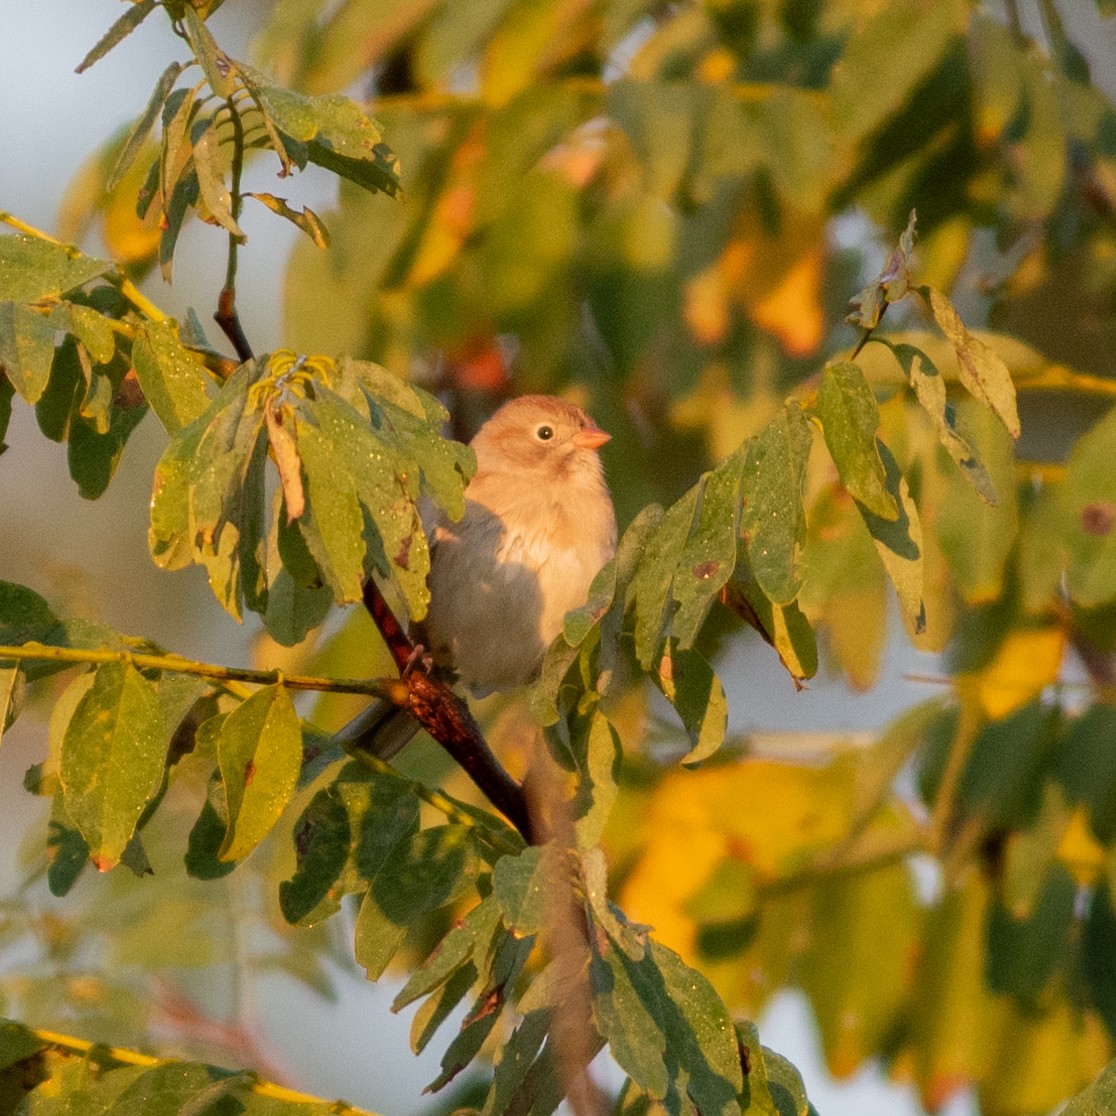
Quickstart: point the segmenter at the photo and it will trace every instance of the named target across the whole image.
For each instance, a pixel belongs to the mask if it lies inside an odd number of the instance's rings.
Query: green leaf
[[[42,1052],[49,1044],[28,1028],[10,1020],[1,1020],[0,1025],[0,1072],[6,1071],[15,1065],[31,1058]]]
[[[64,734],[60,773],[67,811],[89,846],[91,859],[101,872],[113,867],[119,860],[147,803],[161,786],[167,750],[165,729],[155,687],[127,663],[111,663],[97,669],[92,686],[81,700]]]
[[[235,862],[220,860],[218,854],[225,842],[228,825],[224,788],[219,773],[215,771],[209,780],[205,804],[189,835],[185,864],[188,874],[193,878],[201,880],[211,880],[223,878],[236,868]],[[203,723],[198,732],[199,742],[205,734],[211,736],[214,750],[220,725],[226,714],[220,714]]]
[[[762,432],[748,443],[743,485],[744,496],[741,525],[747,555],[755,577],[766,596],[776,604],[785,605],[796,597],[800,582],[797,566],[798,553],[805,536],[803,497],[807,461],[812,441],[810,426],[800,407],[789,403]]]
[[[399,164],[395,156],[382,141],[380,130],[352,100],[340,95],[308,96],[269,84],[261,75],[245,67],[241,67],[245,79],[261,111],[277,130],[304,147],[304,157],[294,156],[301,167],[307,160],[350,180],[372,192],[381,191],[393,196],[399,191]]]
[[[366,888],[395,846],[418,832],[419,804],[413,789],[403,779],[370,771],[357,762],[345,764],[332,783],[317,792],[297,822],[293,832],[297,868],[291,879],[279,884],[280,910],[291,924],[312,925],[339,910],[341,896]]]
[[[76,72],[80,74],[105,55],[138,27],[148,14],[158,6],[159,0],[136,0],[111,26],[108,30],[77,66]]]
[[[134,123],[121,147],[120,152],[105,184],[105,193],[111,193],[121,181],[134,162],[160,113],[167,98],[182,72],[183,67],[175,60],[169,64],[156,83],[145,108]]]
[[[1066,577],[1070,597],[1076,603],[1087,608],[1104,604],[1116,598],[1116,474],[1111,466],[1116,457],[1116,409],[1113,409],[1074,445],[1067,463],[1065,479],[1061,489],[1062,512],[1065,519],[1064,540],[1068,553]]]
[[[531,942],[508,935],[501,942],[496,952],[489,977],[463,1021],[459,1032],[447,1048],[441,1062],[442,1070],[436,1079],[425,1090],[431,1092],[440,1090],[472,1062],[499,1019],[503,1005],[520,974],[532,948]]]
[[[818,662],[817,642],[813,629],[797,600],[785,606],[775,605],[763,593],[746,563],[741,561],[725,593],[725,604],[759,632],[764,639],[774,648],[793,679],[800,681],[813,677],[817,670]],[[811,579],[807,577],[804,584],[811,586]]]
[[[12,412],[12,402],[15,392],[14,388],[6,377],[0,377],[0,455],[2,455],[8,447],[4,441],[10,421]]]
[[[233,214],[233,198],[224,178],[224,167],[215,125],[212,119],[207,118],[195,122],[191,130],[191,144],[200,197],[200,207],[203,217],[210,218],[242,242],[246,239]]]
[[[711,606],[735,568],[740,529],[742,480],[746,463],[747,449],[744,445],[705,478],[695,521],[678,560],[678,568],[673,581],[672,595],[678,607],[671,619],[671,634],[682,650],[692,647]]]
[[[27,403],[34,404],[40,399],[48,384],[54,353],[55,326],[49,317],[17,302],[0,302],[0,369],[4,372],[15,389]]]
[[[993,906],[988,925],[988,957],[986,975],[989,987],[993,992],[1009,994],[1027,1003],[1035,1003],[1062,960],[1066,941],[1075,922],[1074,909],[1078,887],[1066,867],[1055,864],[1048,873],[1033,910],[1026,919],[1014,919],[1000,903]]]
[[[356,961],[367,969],[369,979],[378,979],[408,931],[421,916],[454,900],[471,887],[480,866],[470,827],[445,825],[424,830],[398,843],[388,855],[364,897],[356,924]]]
[[[938,504],[935,524],[940,546],[964,599],[971,604],[988,603],[1000,597],[1008,558],[1015,545],[1019,529],[1014,444],[992,413],[973,399],[961,403],[961,417],[975,437],[992,486],[1000,495],[999,504],[989,508],[962,472],[950,469],[946,477],[945,489]]]
[[[235,67],[230,60],[218,46],[213,36],[192,4],[186,4],[183,14],[183,24],[189,44],[202,69],[213,93],[224,100],[230,98],[236,88]]]
[[[662,992],[665,1002],[664,1018],[668,1057],[673,1084],[681,1099],[688,1096],[702,1113],[734,1114],[739,1111],[736,1103],[743,1081],[736,1035],[728,1010],[710,982],[698,971],[686,965],[676,953],[651,939],[650,944],[650,962],[656,966],[662,978]],[[668,1109],[674,1098],[667,1096]]]
[[[114,405],[110,411],[108,430],[102,433],[98,431],[94,424],[84,421],[75,422],[71,428],[67,457],[70,474],[78,485],[79,493],[84,499],[95,499],[102,495],[114,475],[129,436],[147,413],[147,406],[141,405],[126,410]]]
[[[206,389],[207,378],[204,365],[181,344],[175,324],[170,319],[159,322],[149,322],[133,344],[132,357],[140,385],[147,400],[168,433],[173,435],[200,417],[211,403]]]
[[[302,737],[299,719],[286,688],[277,684],[260,689],[229,714],[222,723],[218,743],[218,757],[226,798],[228,825],[226,836],[218,855],[221,860],[238,861],[251,852],[273,827],[293,794],[302,762]]]
[[[717,751],[724,739],[727,723],[727,699],[721,682],[706,660],[697,651],[681,649],[673,645],[663,656],[654,675],[655,683],[675,708],[685,727],[691,750],[680,761],[686,764],[699,763]]]
[[[644,669],[649,669],[659,652],[666,637],[670,618],[670,592],[680,556],[692,529],[705,481],[704,477],[689,492],[662,514],[645,543],[630,590],[636,605],[635,644],[636,655]]]
[[[924,630],[926,621],[923,597],[923,548],[921,527],[916,506],[896,461],[884,443],[876,443],[884,466],[886,489],[894,495],[900,514],[895,521],[883,519],[858,503],[858,507],[889,577],[895,587],[904,617],[913,631],[918,633]]]
[[[857,27],[849,38],[829,91],[833,116],[842,145],[852,146],[893,117],[922,82],[940,62],[951,43],[966,32],[966,13],[963,6],[948,1],[925,6],[914,0],[897,0],[878,10],[873,10],[873,18]]]
[[[500,905],[495,898],[489,897],[478,904],[453,926],[425,960],[413,973],[392,1003],[392,1011],[397,1012],[416,1000],[431,993],[445,984],[458,972],[475,959],[474,973],[482,966],[500,921]]]
[[[1095,1081],[1071,1099],[1062,1110],[1061,1116],[1101,1116],[1116,1109],[1116,1058],[1108,1064]]]
[[[947,397],[947,386],[940,372],[925,353],[910,344],[888,344],[904,370],[920,404],[930,419],[940,441],[969,483],[986,504],[993,506],[997,504],[996,491],[991,478],[974,450],[960,432],[957,425],[957,410]]]
[[[563,885],[560,874],[565,862],[560,850],[550,844],[528,848],[516,856],[502,856],[493,870],[493,898],[501,911],[505,925],[514,933],[522,937],[542,932],[556,904],[556,890]]]
[[[825,366],[819,387],[817,405],[827,446],[846,490],[877,516],[887,519],[897,519],[898,509],[894,497],[887,489],[885,472],[877,447],[876,432],[879,426],[879,411],[874,395],[858,365],[846,361]]]
[[[961,381],[972,394],[993,410],[1013,438],[1019,438],[1020,426],[1014,385],[1006,364],[992,348],[966,328],[948,298],[936,289],[920,288],[920,294],[927,301],[936,322],[953,346],[957,357]]]
[[[57,297],[115,269],[112,262],[83,255],[75,249],[36,237],[15,234],[0,236],[0,299],[27,303]]]
[[[1058,711],[1033,700],[1005,718],[990,723],[980,730],[973,742],[957,790],[959,800],[972,812],[978,812],[988,827],[1022,826],[1037,813],[1041,799],[1041,777],[1058,733]]]

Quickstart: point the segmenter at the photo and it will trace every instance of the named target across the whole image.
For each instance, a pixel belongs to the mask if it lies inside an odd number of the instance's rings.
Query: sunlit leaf
[[[887,490],[885,470],[877,448],[876,434],[879,424],[879,413],[874,396],[858,365],[843,362],[825,366],[818,392],[818,409],[826,442],[842,480],[851,495],[875,515],[890,520],[898,517],[898,509],[893,495]]]
[[[222,723],[218,740],[218,758],[226,797],[227,832],[218,855],[220,859],[232,861],[241,859],[254,849],[275,824],[294,791],[302,761],[302,735],[298,717],[285,686],[273,685],[260,689],[229,714]]]
[[[800,407],[790,404],[748,445],[743,482],[744,500],[741,519],[741,529],[752,571],[763,592],[776,604],[785,605],[795,598],[799,587],[798,556],[805,535],[803,496],[807,459],[812,441],[811,429]]]
[[[113,663],[98,668],[91,688],[80,701],[65,732],[60,773],[68,812],[89,846],[91,858],[101,871],[113,867],[120,859],[144,809],[162,780],[167,744],[162,716],[154,687],[129,664]]]

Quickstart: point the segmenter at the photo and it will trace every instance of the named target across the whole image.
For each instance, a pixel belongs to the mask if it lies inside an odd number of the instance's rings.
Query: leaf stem
[[[197,676],[224,682],[237,682],[258,685],[282,685],[290,689],[340,693],[352,693],[380,697],[401,704],[407,700],[407,686],[396,678],[340,679],[285,674],[279,670],[256,670],[195,661],[175,654],[144,653],[106,648],[88,649],[50,646],[32,642],[16,646],[0,646],[0,660],[65,662],[79,664],[129,663],[138,669],[150,669]]]

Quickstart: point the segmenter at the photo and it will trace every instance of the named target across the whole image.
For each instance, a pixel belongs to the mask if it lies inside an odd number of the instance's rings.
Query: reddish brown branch
[[[496,809],[503,813],[529,843],[534,843],[531,816],[523,790],[501,765],[489,747],[464,701],[443,681],[428,674],[416,658],[416,647],[370,578],[365,584],[363,596],[364,603],[404,677],[408,690],[407,710],[465,772]]]
[[[232,344],[238,357],[243,363],[253,359],[253,351],[241,324],[235,305],[235,290],[226,284],[219,296],[218,309],[214,315],[214,319]]]

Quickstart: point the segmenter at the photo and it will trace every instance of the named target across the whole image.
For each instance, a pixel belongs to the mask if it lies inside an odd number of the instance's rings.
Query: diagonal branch
[[[416,656],[416,647],[390,608],[373,580],[369,578],[364,587],[364,603],[403,675],[402,680],[409,692],[405,707],[415,719],[464,771],[494,806],[509,819],[526,841],[536,844],[531,815],[523,789],[504,769],[490,749],[466,704],[447,684],[426,672]]]

